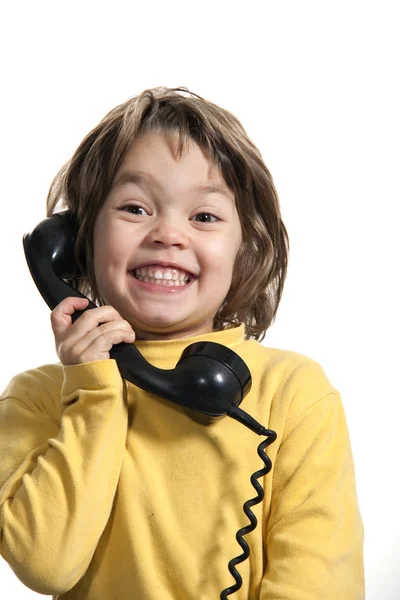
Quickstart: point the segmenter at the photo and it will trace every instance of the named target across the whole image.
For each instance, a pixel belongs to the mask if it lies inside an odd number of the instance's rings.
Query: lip
[[[169,262],[158,260],[151,260],[153,261],[144,262],[137,265],[131,268],[130,271],[132,272],[139,269],[143,267],[154,266],[160,266],[166,268],[177,269],[185,272],[191,275],[195,278],[197,277],[192,271],[181,265],[177,263],[173,262]]]
[[[137,285],[141,289],[153,293],[171,294],[181,293],[185,291],[190,288],[196,279],[194,276],[191,281],[187,285],[183,286],[164,286],[160,284],[154,284],[143,282],[135,278],[132,270],[130,273],[133,282],[135,286]]]

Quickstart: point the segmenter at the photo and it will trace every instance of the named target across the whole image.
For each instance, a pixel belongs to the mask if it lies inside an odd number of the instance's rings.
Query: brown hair
[[[84,139],[70,160],[62,168],[52,182],[47,199],[47,216],[54,214],[58,207],[70,209],[77,217],[79,228],[76,244],[76,254],[82,277],[73,281],[73,286],[99,304],[105,303],[97,287],[93,264],[93,230],[97,215],[107,196],[117,171],[127,151],[137,137],[147,131],[178,133],[178,153],[180,158],[187,141],[192,140],[205,150],[213,163],[218,167],[227,185],[234,193],[242,230],[242,242],[236,257],[230,290],[214,318],[214,330],[225,329],[244,322],[246,339],[252,338],[262,341],[269,326],[273,323],[280,302],[287,273],[289,238],[281,216],[278,196],[270,173],[263,161],[260,152],[248,137],[242,125],[234,115],[184,88],[172,88],[159,87],[147,90],[112,109]]]

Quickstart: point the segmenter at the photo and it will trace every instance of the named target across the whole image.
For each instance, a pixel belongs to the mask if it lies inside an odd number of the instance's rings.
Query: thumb
[[[72,316],[76,310],[84,310],[88,305],[89,301],[87,298],[75,297],[67,297],[61,301],[51,313],[50,320],[51,318],[51,325],[55,336],[62,336],[72,324]]]

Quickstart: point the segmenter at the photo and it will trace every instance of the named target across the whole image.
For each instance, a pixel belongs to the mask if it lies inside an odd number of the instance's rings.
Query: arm
[[[46,397],[46,391],[35,371],[17,377],[0,400],[0,553],[24,584],[38,593],[57,595],[71,589],[87,570],[101,535],[109,518],[118,481],[125,448],[127,425],[127,413],[123,398],[123,384],[115,360],[103,360],[64,367],[64,380],[61,392],[61,421],[60,426],[42,406],[55,401]],[[29,379],[21,385],[21,378]]]
[[[271,507],[266,539],[267,564],[260,592],[260,600],[364,600],[363,547],[363,529],[356,495],[353,460],[346,421],[339,393],[330,393],[310,406],[287,427],[275,461]]]

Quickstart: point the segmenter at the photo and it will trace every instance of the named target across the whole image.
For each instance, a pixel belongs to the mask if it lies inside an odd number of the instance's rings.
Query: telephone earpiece
[[[193,343],[186,348],[174,369],[166,370],[157,368],[146,361],[135,345],[121,343],[113,346],[109,355],[116,360],[122,377],[151,393],[178,404],[196,420],[206,423],[228,414],[233,407],[238,407],[251,387],[251,375],[244,361],[232,350],[220,344],[208,341]],[[75,252],[76,220],[68,210],[44,219],[31,232],[24,235],[23,242],[26,259],[32,276],[43,298],[52,311],[65,298],[69,296],[85,297],[80,293],[63,280],[73,279],[76,269]],[[261,426],[255,421],[253,427],[246,423],[251,428],[258,433]],[[86,310],[97,307],[91,300]],[[84,311],[75,314],[76,319]],[[237,415],[229,415],[241,420]]]

